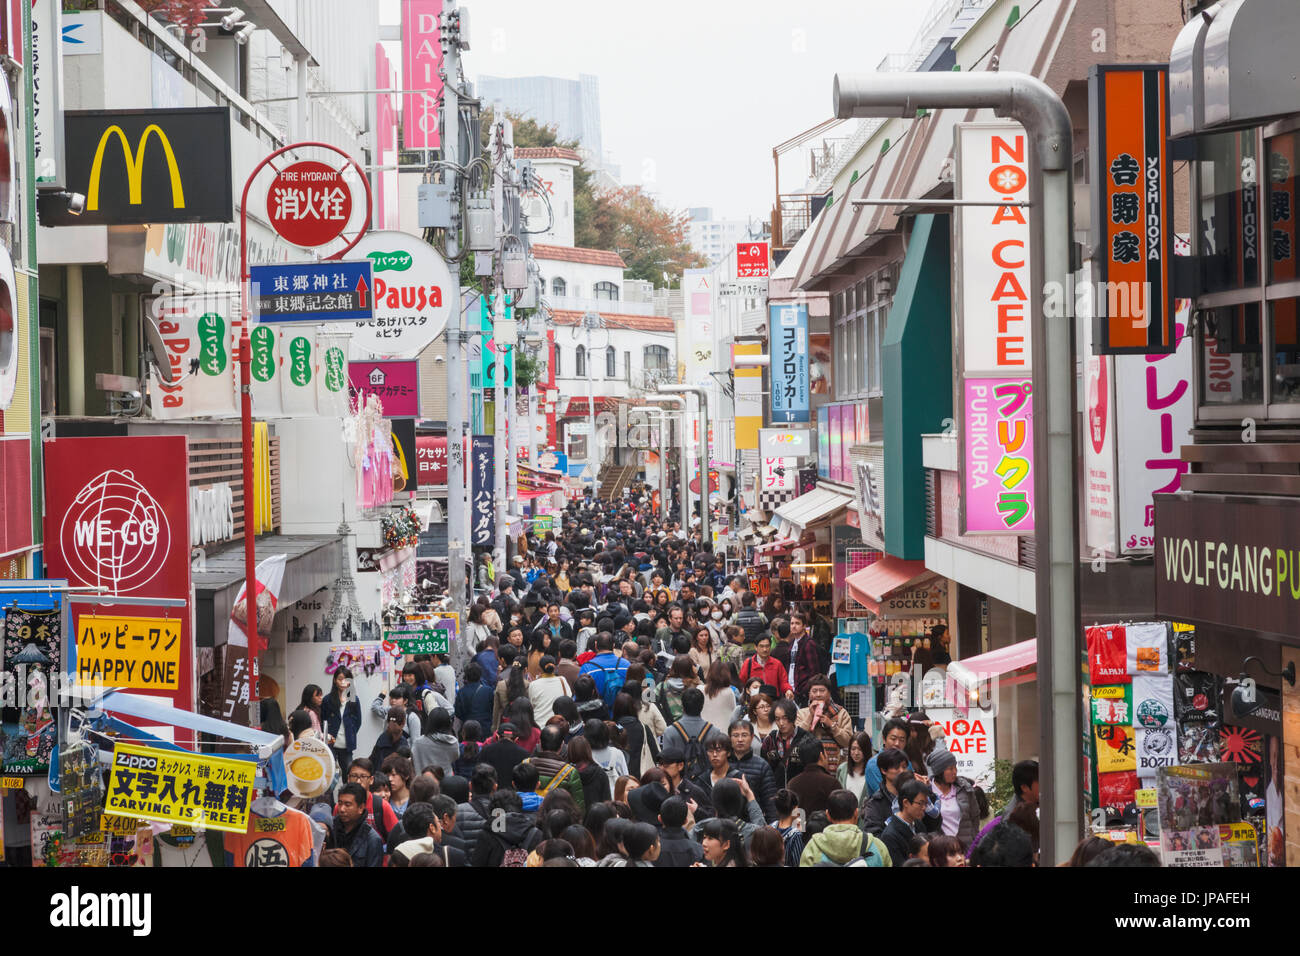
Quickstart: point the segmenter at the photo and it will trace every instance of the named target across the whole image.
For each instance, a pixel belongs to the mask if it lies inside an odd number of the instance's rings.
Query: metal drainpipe
[[[1079,633],[1077,490],[1074,429],[1076,411],[1073,296],[1062,294],[1065,314],[1051,323],[1045,321],[1041,301],[1030,303],[1035,414],[1036,594],[1040,726],[1041,732],[1040,774],[1048,798],[1041,803],[1041,858],[1045,866],[1065,861],[1083,832],[1080,804]],[[985,73],[924,73],[836,75],[832,105],[836,117],[913,117],[919,109],[986,108],[1023,124],[1030,144],[1030,189],[1031,281],[1036,289],[1068,289],[1072,236],[1072,125],[1064,104],[1051,88],[1033,76],[1012,72]]]

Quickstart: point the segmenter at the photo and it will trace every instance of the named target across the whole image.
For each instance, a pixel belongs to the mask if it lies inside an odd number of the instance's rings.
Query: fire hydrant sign
[[[278,235],[297,246],[312,247],[324,245],[339,237],[345,229],[352,214],[353,201],[351,188],[339,170],[318,161],[301,161],[280,171],[268,190],[267,203],[268,219]]]
[[[246,833],[256,773],[256,762],[122,744],[115,746],[104,812],[166,823],[200,826],[236,833]]]
[[[109,687],[154,690],[174,690],[178,688],[181,644],[181,625],[179,620],[160,618],[109,617],[84,614],[78,617],[76,631],[76,674],[78,684],[94,684]]]

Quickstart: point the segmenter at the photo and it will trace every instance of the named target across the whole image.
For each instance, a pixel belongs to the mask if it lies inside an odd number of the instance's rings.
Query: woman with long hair
[[[515,727],[516,735],[516,744],[530,754],[534,751],[540,738],[540,729],[535,720],[532,705],[526,694],[512,699],[507,712],[506,719]]]
[[[866,768],[873,752],[870,733],[862,732],[854,735],[850,742],[846,755],[837,769],[837,776],[840,787],[849,790],[861,800],[866,782]]]
[[[761,692],[750,696],[745,715],[753,730],[752,750],[756,755],[760,755],[762,740],[776,728],[773,706],[774,702],[772,698]]]
[[[360,705],[353,690],[354,684],[353,674],[347,667],[339,666],[333,674],[330,693],[324,697],[321,706],[321,718],[327,737],[327,741],[334,753],[337,763],[345,774],[357,745],[357,734],[363,722]]]
[[[716,659],[711,631],[707,626],[699,625],[692,633],[692,643],[688,654],[700,675],[706,679],[710,666]]]
[[[704,689],[705,703],[700,717],[719,728],[730,726],[729,722],[737,704],[736,693],[732,690],[730,669],[719,660],[714,659],[707,671]]]
[[[571,738],[567,748],[567,759],[577,770],[583,785],[584,805],[590,809],[611,799],[611,790],[608,777],[603,767],[594,760],[591,745],[582,735]],[[590,828],[590,810],[585,824]]]
[[[650,766],[645,761],[645,742],[646,732],[639,715],[640,707],[639,701],[632,693],[622,690],[615,697],[612,719],[622,732],[625,738],[626,746],[622,748],[626,755],[629,773],[639,777],[643,767]]]
[[[615,785],[613,798],[616,803],[628,803],[628,794],[639,787],[640,783],[637,777],[630,774],[624,774],[619,777]]]
[[[560,839],[567,841],[572,847],[576,861],[580,867],[588,867],[595,866],[598,861],[596,854],[596,845],[591,833],[584,825],[573,825],[566,828],[560,835]]]
[[[312,728],[319,736],[321,729],[321,707],[324,695],[321,687],[314,684],[309,684],[304,687],[298,708],[310,712],[312,719]]]
[[[653,688],[653,679],[648,677],[647,665],[639,662],[632,664],[626,673],[622,692],[632,697],[636,707],[636,714],[642,726],[642,744],[637,766],[643,771],[658,764],[659,742],[668,725],[657,707],[649,698],[653,695],[647,693],[647,685]],[[633,754],[628,752],[629,768],[633,761]],[[629,731],[629,739],[635,736]]]
[[[693,864],[694,866],[723,867],[749,867],[750,863],[735,823],[730,820],[711,818],[700,824],[705,862]]]

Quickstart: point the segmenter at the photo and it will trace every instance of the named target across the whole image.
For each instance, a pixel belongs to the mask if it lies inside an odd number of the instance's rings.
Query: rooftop
[[[534,258],[564,261],[612,267],[622,269],[626,268],[626,264],[618,254],[608,251],[533,243],[532,248]]]

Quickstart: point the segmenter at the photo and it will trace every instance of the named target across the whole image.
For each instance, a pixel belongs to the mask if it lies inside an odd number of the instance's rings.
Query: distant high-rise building
[[[690,246],[697,252],[705,256],[711,266],[719,263],[734,249],[735,245],[753,237],[750,232],[750,223],[742,220],[714,220],[711,207],[691,207],[686,210],[688,215],[687,232]]]
[[[532,119],[544,126],[554,126],[561,141],[578,141],[583,152],[589,154],[592,165],[602,165],[604,157],[601,128],[599,80],[595,75],[581,74],[577,80],[540,76],[506,78],[483,75],[478,78],[477,93],[485,104]]]

